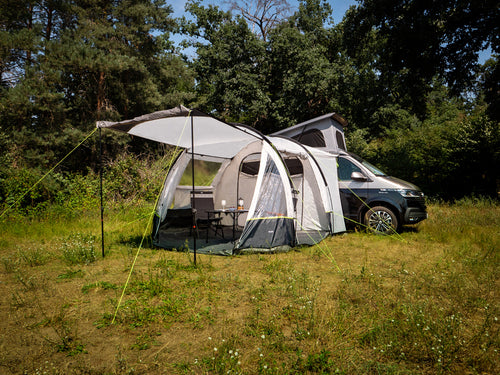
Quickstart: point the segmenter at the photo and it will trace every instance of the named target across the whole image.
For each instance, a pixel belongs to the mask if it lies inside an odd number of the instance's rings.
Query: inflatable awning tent
[[[180,106],[169,110],[157,112],[121,122],[98,122],[96,127],[116,130],[147,139],[178,147],[181,151],[169,171],[157,204],[153,230],[153,243],[162,248],[181,249],[187,247],[200,253],[229,254],[245,251],[269,252],[286,250],[299,244],[315,244],[330,234],[345,231],[345,226],[340,201],[337,178],[336,159],[334,155],[300,144],[294,140],[283,137],[267,137],[247,126],[227,124],[202,112]],[[210,186],[181,185],[181,179],[189,165],[194,166],[193,159],[215,166],[216,171]]]

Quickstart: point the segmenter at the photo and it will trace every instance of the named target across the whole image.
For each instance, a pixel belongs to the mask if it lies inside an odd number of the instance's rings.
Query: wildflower
[[[264,334],[260,336],[262,337],[260,338],[265,339],[265,335]]]
[[[218,348],[217,350],[217,347],[214,347],[214,352],[217,352]]]

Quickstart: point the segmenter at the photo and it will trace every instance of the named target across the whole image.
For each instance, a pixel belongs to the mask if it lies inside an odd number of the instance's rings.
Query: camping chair
[[[222,218],[220,215],[216,216],[216,212],[214,212],[214,203],[212,194],[199,194],[196,191],[194,198],[194,203],[193,201],[193,197],[191,197],[191,206],[194,207],[196,214],[196,223],[197,227],[206,227],[206,242],[208,242],[209,232],[211,230],[213,230],[216,237],[219,230],[222,238],[224,239],[224,232],[221,224]]]

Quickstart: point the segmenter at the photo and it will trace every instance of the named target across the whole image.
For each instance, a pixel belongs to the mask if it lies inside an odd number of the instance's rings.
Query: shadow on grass
[[[418,233],[419,231],[419,227],[417,226],[404,226],[400,229],[400,233]]]
[[[149,249],[158,249],[158,247],[154,245],[153,244],[152,238],[153,237],[149,236],[144,237],[140,235],[135,235],[131,236],[123,236],[117,241],[118,243],[123,245],[127,245],[131,247],[138,248],[140,245],[142,248]]]

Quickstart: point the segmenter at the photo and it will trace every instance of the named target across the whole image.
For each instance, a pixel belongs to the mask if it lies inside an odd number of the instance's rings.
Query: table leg
[[[236,218],[237,216],[235,212],[233,214],[232,212],[233,220],[233,226],[232,241],[234,244],[235,238],[235,232],[236,222]]]

